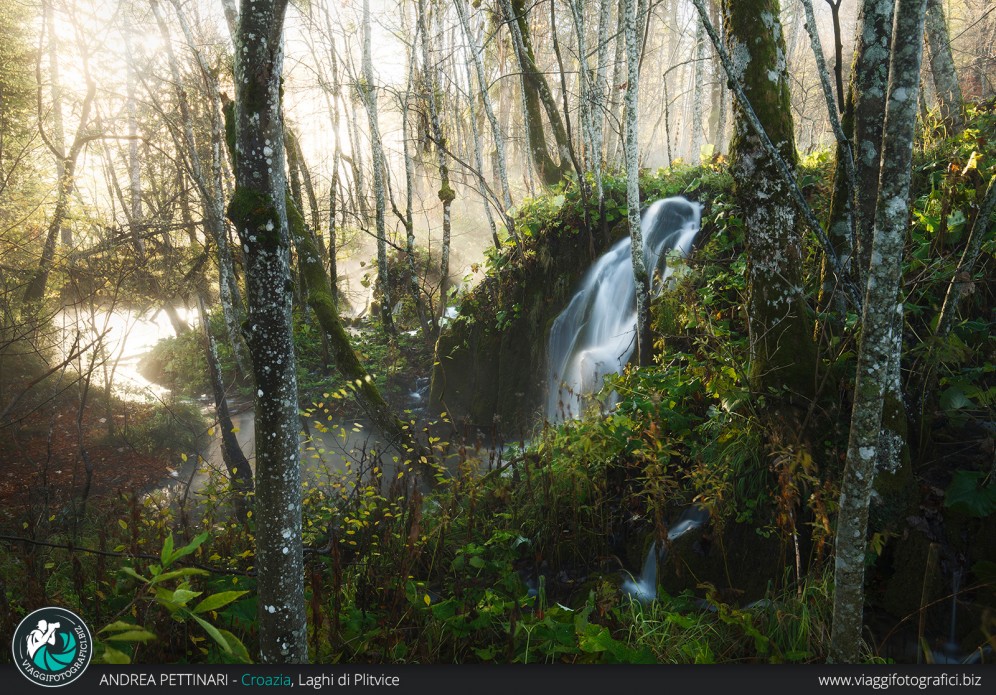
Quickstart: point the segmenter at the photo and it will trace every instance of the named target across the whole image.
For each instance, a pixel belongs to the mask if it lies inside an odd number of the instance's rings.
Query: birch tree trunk
[[[393,304],[391,280],[388,269],[385,210],[384,156],[378,121],[377,96],[374,81],[371,53],[371,33],[369,0],[363,0],[363,43],[362,66],[363,79],[359,89],[367,111],[372,153],[373,181],[375,200],[375,222],[377,245],[378,280],[381,292],[380,313],[381,321],[386,332],[392,335],[396,333],[392,316]]]
[[[954,63],[949,35],[941,0],[927,0],[925,31],[930,57],[930,69],[935,83],[942,120],[949,130],[949,135],[958,135],[964,128],[962,93]]]
[[[855,393],[846,461],[839,505],[835,553],[835,585],[830,657],[834,662],[855,662],[861,654],[864,595],[864,572],[869,508],[876,472],[876,454],[880,446],[880,431],[885,397],[889,388],[889,364],[900,357],[896,352],[897,315],[901,319],[903,306],[896,301],[901,281],[903,246],[909,211],[909,193],[926,0],[897,0],[882,144],[882,163],[867,289],[862,318],[862,331],[856,372]]]
[[[623,4],[627,73],[627,83],[625,99],[625,152],[627,187],[628,226],[631,245],[631,253],[636,291],[637,324],[635,340],[638,364],[645,365],[650,363],[652,355],[652,345],[648,304],[650,300],[650,284],[648,271],[645,262],[640,210],[638,132],[639,43],[637,32],[637,19],[634,5],[637,0],[622,0]]]
[[[505,138],[494,111],[488,89],[488,84],[481,57],[481,50],[469,24],[468,11],[464,0],[454,0],[465,38],[468,44],[478,81],[481,100],[490,126],[495,148],[495,156],[504,205],[503,220],[510,235],[518,247],[519,241],[512,217],[509,212],[513,205],[507,170],[507,161],[505,147]],[[468,75],[468,85],[470,80]]]
[[[221,150],[224,146],[220,113],[212,112],[212,150],[215,154],[214,179],[210,184],[200,156],[195,135],[195,124],[169,31],[158,0],[152,0],[151,6],[165,46],[166,55],[180,110],[183,141],[176,143],[187,163],[187,168],[198,192],[202,208],[204,227],[216,245],[219,271],[219,293],[226,330],[239,371],[246,376],[250,373],[249,359],[245,353],[244,339],[239,330],[243,315],[242,300],[235,273],[225,220],[221,174]],[[173,0],[173,6],[189,47],[200,61],[201,57],[178,0]],[[213,106],[218,95],[216,85],[209,83]],[[203,77],[208,78],[210,72],[201,64]]]
[[[449,258],[451,235],[451,206],[456,194],[450,185],[448,159],[445,149],[446,143],[441,127],[436,96],[436,82],[430,56],[430,43],[427,28],[425,0],[417,0],[417,30],[420,35],[423,61],[423,71],[427,94],[431,131],[436,151],[440,180],[438,195],[443,207],[443,224],[440,269],[441,274],[440,303],[437,313],[439,318],[444,315],[448,301],[449,265]]]
[[[245,256],[249,316],[245,330],[253,361],[256,389],[255,405],[256,449],[256,559],[260,656],[263,663],[305,663],[308,659],[306,618],[304,600],[298,400],[291,312],[292,295],[281,104],[282,30],[288,0],[242,0],[235,43],[235,160],[236,188],[227,213],[237,228]]]

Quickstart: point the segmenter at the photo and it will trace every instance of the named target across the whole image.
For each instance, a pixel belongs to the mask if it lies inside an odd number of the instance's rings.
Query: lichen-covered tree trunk
[[[953,58],[949,35],[941,0],[927,0],[927,6],[925,22],[925,33],[929,51],[931,73],[933,77],[942,118],[951,135],[958,135],[964,127],[962,94]]]
[[[627,185],[628,224],[631,246],[631,253],[636,291],[637,319],[636,352],[639,365],[650,364],[652,353],[652,345],[648,305],[650,298],[650,283],[644,255],[644,248],[640,221],[638,100],[639,82],[639,37],[637,33],[636,0],[622,0],[623,4],[627,70],[627,83],[625,99],[625,154]]]
[[[871,253],[872,230],[875,222],[878,184],[880,176],[882,137],[886,98],[889,75],[889,51],[892,41],[894,13],[893,1],[863,0],[857,22],[854,64],[852,72],[853,116],[853,134],[850,133],[855,155],[855,177],[858,190],[856,198],[858,207],[855,217],[855,261],[851,265],[853,274],[859,285],[863,288]]]
[[[291,316],[292,296],[289,239],[285,201],[286,188],[281,104],[282,32],[287,0],[242,0],[235,42],[235,160],[236,188],[227,213],[237,228],[245,256],[249,316],[244,328],[252,358],[256,389],[255,406],[256,452],[256,558],[260,659],[266,663],[305,663],[308,659],[303,579],[302,510],[298,398]]]
[[[690,155],[689,160],[695,166],[700,163],[703,139],[703,110],[705,99],[706,63],[706,37],[703,23],[701,19],[697,24],[695,39],[693,81],[692,113],[691,124]]]
[[[847,163],[843,143],[839,143],[829,226],[829,234],[840,255],[851,259],[849,270],[862,287],[869,271],[872,233],[876,217],[877,194],[881,168],[882,132],[889,75],[889,52],[893,32],[894,4],[890,1],[865,0],[859,9],[856,28],[854,61],[850,86],[845,104],[842,125],[854,156],[854,192],[848,184]],[[886,399],[882,430],[883,446],[879,448],[880,469],[895,472],[906,457],[908,428],[899,372],[900,366],[897,359],[889,367],[889,391]],[[824,294],[835,290],[831,272],[824,269]],[[901,336],[902,321],[897,319],[894,335]],[[853,228],[847,219],[854,209]]]
[[[735,128],[730,157],[736,197],[744,218],[748,255],[748,316],[751,355],[750,376],[753,389],[765,394],[772,389],[804,394],[813,392],[816,361],[809,311],[803,295],[801,237],[789,182],[780,175],[775,162],[750,124],[743,105],[738,98],[734,108]],[[725,0],[724,5],[727,49],[732,59],[735,76],[768,137],[784,161],[792,167],[796,161],[785,49],[780,22],[778,0]]]
[[[925,0],[896,0],[895,39],[892,44],[888,90],[883,130],[882,163],[868,281],[862,319],[862,331],[856,372],[855,391],[846,461],[840,496],[835,551],[835,585],[830,655],[834,662],[854,662],[861,654],[864,595],[864,573],[869,506],[875,478],[884,403],[889,387],[889,365],[898,358],[896,345],[897,317],[902,317],[902,304],[896,301],[901,280],[902,256],[909,211],[909,192],[921,57]]]

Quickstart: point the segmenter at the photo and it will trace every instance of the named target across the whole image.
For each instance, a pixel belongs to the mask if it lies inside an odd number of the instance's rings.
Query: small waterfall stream
[[[552,324],[548,344],[548,386],[547,417],[552,423],[580,416],[588,399],[599,392],[605,375],[621,372],[635,350],[636,320],[636,299],[629,238],[624,238],[598,259],[583,277],[577,290],[568,305]],[[678,196],[653,202],[644,212],[641,222],[646,263],[652,273],[651,292],[659,292],[674,271],[666,263],[669,252],[687,256],[699,229],[701,205]]]
[[[639,576],[624,580],[622,588],[623,592],[642,602],[648,602],[654,600],[657,594],[657,574],[658,560],[657,543],[652,543]],[[690,532],[703,526],[709,520],[709,514],[705,509],[693,506],[683,512],[679,519],[669,530],[667,536],[668,545]],[[660,561],[663,562],[666,557],[667,551],[666,547],[660,552]]]

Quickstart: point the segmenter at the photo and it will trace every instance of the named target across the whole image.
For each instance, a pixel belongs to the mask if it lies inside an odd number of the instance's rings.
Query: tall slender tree
[[[649,364],[652,356],[652,343],[649,311],[650,291],[649,273],[645,263],[644,246],[641,227],[639,177],[639,140],[638,117],[639,65],[639,37],[637,30],[636,0],[623,0],[624,26],[627,68],[627,82],[625,102],[625,154],[627,185],[628,222],[632,263],[636,288],[637,332],[635,337],[638,362],[643,365]]]
[[[852,662],[860,658],[863,617],[865,564],[869,508],[876,472],[884,403],[890,387],[890,364],[899,359],[896,346],[897,315],[901,318],[904,305],[897,300],[901,279],[903,249],[908,222],[910,185],[926,0],[897,0],[883,131],[881,171],[867,287],[862,318],[862,329],[856,374],[855,392],[844,475],[841,485],[835,552],[835,584],[832,633],[830,647],[832,661]]]
[[[298,397],[291,315],[292,295],[281,104],[282,98],[283,31],[287,0],[242,0],[235,38],[235,190],[227,213],[236,226],[245,256],[249,316],[245,330],[252,357],[255,380],[256,460],[256,557],[260,659],[267,663],[302,663],[308,660],[306,616],[304,607],[301,475],[298,426]]]

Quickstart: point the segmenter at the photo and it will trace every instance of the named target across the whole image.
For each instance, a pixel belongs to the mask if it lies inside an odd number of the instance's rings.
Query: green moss
[[[442,186],[438,192],[438,197],[441,202],[446,203],[450,203],[456,198],[456,194],[453,188],[450,186],[448,181],[444,181]]]

